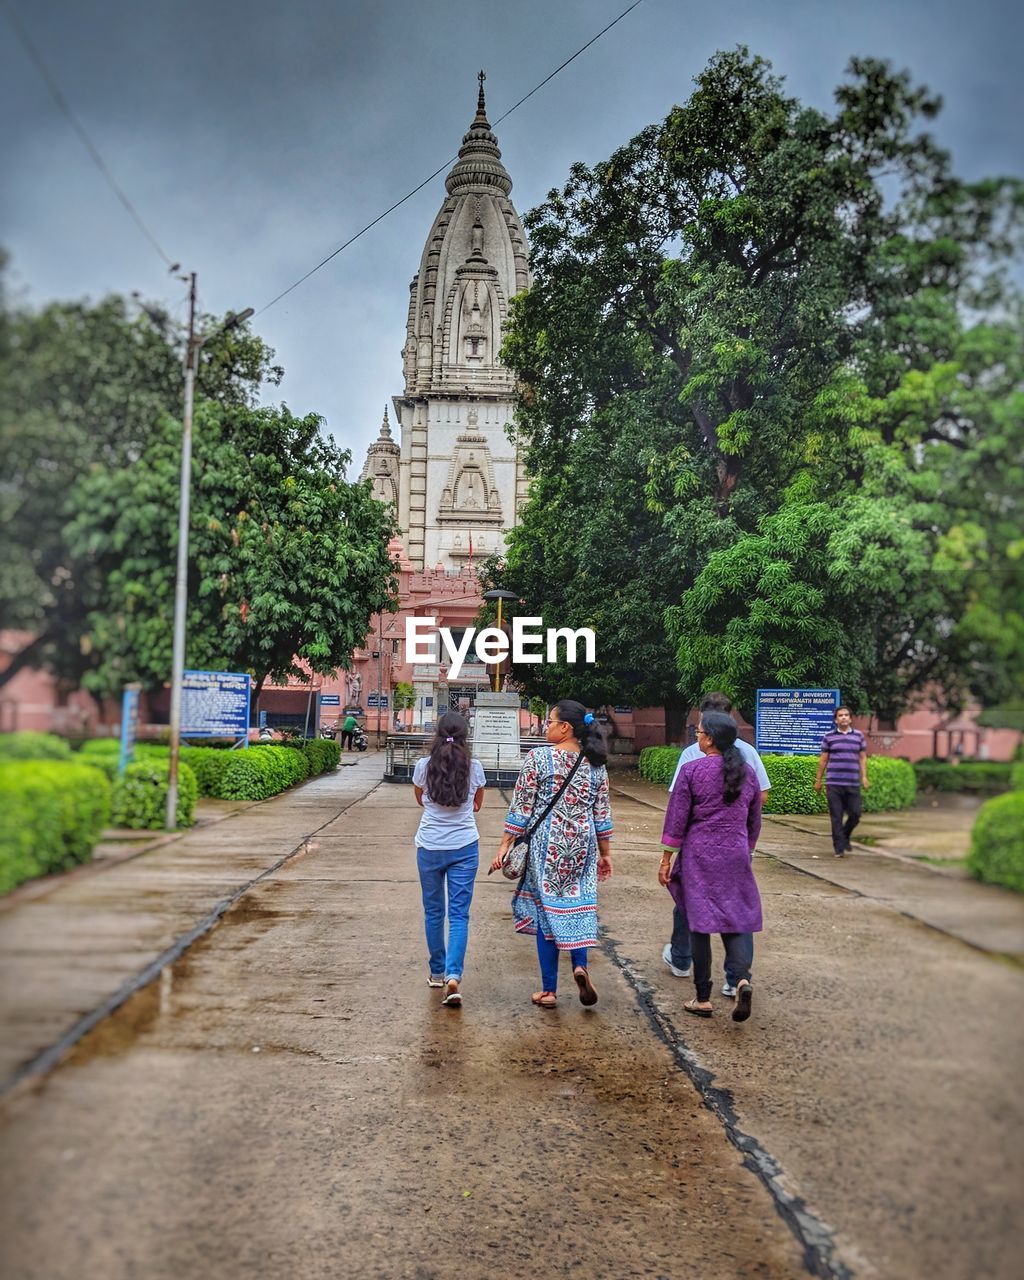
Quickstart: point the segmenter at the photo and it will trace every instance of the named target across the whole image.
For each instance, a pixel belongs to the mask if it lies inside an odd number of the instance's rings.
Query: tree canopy
[[[5,306],[0,312],[0,376],[8,387],[0,417],[0,502],[12,550],[0,575],[0,625],[24,628],[35,636],[0,680],[26,665],[48,665],[60,675],[97,693],[114,693],[129,679],[155,689],[169,679],[180,463],[183,331],[159,310],[110,297],[97,304],[54,303],[37,312]],[[218,333],[215,319],[204,316],[202,327],[213,333],[200,360],[194,430],[187,663],[251,671],[260,683],[302,673],[295,659],[321,674],[343,667],[364,638],[372,613],[388,607],[395,586],[386,544],[394,531],[390,513],[371,498],[368,487],[345,479],[350,457],[323,436],[317,415],[295,418],[285,407],[256,407],[261,385],[282,375],[263,341],[245,329]]]
[[[713,58],[688,101],[596,167],[573,166],[568,183],[527,216],[535,284],[516,300],[503,357],[523,382],[517,427],[533,485],[499,577],[549,623],[596,626],[599,667],[555,673],[559,689],[589,690],[588,701],[698,700],[703,688],[725,688],[748,712],[758,684],[838,685],[856,709],[893,717],[924,692],[958,702],[1003,699],[1024,670],[1018,509],[1022,432],[1020,313],[1006,262],[1019,248],[1022,185],[1006,178],[964,183],[925,129],[941,107],[935,96],[880,61],[855,59],[829,113],[798,102],[766,62],[742,49]],[[552,696],[550,672],[517,671],[528,690]]]

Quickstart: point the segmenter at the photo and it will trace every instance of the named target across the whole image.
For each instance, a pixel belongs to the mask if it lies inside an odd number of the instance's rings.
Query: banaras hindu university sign
[[[835,711],[839,704],[840,694],[837,689],[758,689],[755,724],[755,745],[758,753],[791,754],[816,754],[820,751],[822,739],[834,726]]]

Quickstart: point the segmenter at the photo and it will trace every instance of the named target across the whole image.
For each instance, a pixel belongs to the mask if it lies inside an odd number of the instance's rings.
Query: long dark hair
[[[723,764],[724,801],[728,804],[732,803],[740,796],[746,776],[747,765],[736,744],[737,736],[737,725],[732,717],[721,711],[708,711],[701,714],[701,723],[716,749],[720,752]]]
[[[595,716],[577,701],[565,699],[558,702],[556,707],[560,720],[570,724],[583,754],[590,764],[596,765],[606,764],[608,753],[603,731]],[[585,719],[590,716],[589,724]]]
[[[468,722],[456,712],[448,711],[438,721],[434,738],[430,745],[430,752],[426,771],[425,790],[433,802],[446,808],[456,808],[464,804],[468,796],[471,755],[468,743]]]

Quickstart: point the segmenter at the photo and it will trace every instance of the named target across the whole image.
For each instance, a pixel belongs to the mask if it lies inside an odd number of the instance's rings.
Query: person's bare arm
[[[822,782],[828,762],[829,754],[827,750],[822,750],[819,757],[817,769],[817,775],[814,784],[814,789],[817,793],[821,790]]]
[[[864,790],[869,789],[870,784],[868,779],[866,750],[859,753],[859,758],[861,778],[861,785]]]
[[[423,788],[414,784],[414,793],[417,804],[421,807],[423,807],[423,796],[424,792]]]
[[[479,787],[476,792],[473,803],[473,811],[478,812],[481,810],[483,802],[485,790],[485,787]]]

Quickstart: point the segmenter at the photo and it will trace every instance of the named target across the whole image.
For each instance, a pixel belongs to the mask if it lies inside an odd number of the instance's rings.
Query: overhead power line
[[[67,100],[9,0],[1,0],[14,31],[49,90],[59,109],[72,126],[96,166],[124,208],[169,269],[176,266],[162,247],[114,176]]]
[[[453,164],[458,155],[448,159],[411,190],[367,224],[322,260],[256,312],[257,318],[297,288],[314,274],[329,263],[368,231],[410,199]],[[588,49],[599,39],[621,21],[643,1],[634,0],[631,4],[493,122],[496,127]]]

